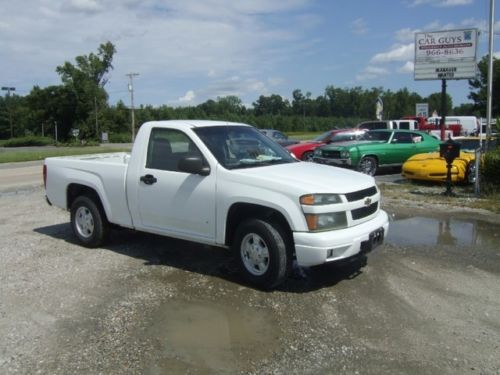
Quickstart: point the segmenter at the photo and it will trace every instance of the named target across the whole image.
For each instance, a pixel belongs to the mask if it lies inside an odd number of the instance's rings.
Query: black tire
[[[368,175],[373,176],[376,174],[378,167],[378,163],[375,157],[367,156],[362,158],[358,166],[358,171]]]
[[[465,178],[464,183],[467,184],[474,184],[476,181],[476,173],[475,175],[476,168],[475,161],[472,161],[467,165]]]
[[[312,151],[307,151],[303,153],[302,156],[301,160],[303,161],[312,162],[313,160],[313,156],[314,152]]]
[[[109,234],[109,224],[102,208],[101,205],[96,203],[93,199],[86,196],[79,196],[74,201],[70,208],[71,224],[73,232],[78,239],[85,247],[94,248],[101,246],[107,239]]]
[[[271,289],[283,282],[288,276],[292,268],[292,259],[291,252],[287,245],[287,237],[284,231],[279,226],[260,219],[250,219],[240,224],[236,232],[232,246],[241,273],[248,283],[262,289]]]

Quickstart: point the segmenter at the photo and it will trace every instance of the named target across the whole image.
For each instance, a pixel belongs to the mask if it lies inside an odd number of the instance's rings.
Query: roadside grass
[[[446,189],[444,184],[426,184],[402,180],[401,182],[393,183],[388,183],[382,182],[378,184],[384,198],[390,201],[397,200],[400,205],[406,202],[408,206],[419,206],[427,208],[437,205],[445,205],[450,207],[461,208],[480,209],[489,211],[500,214],[500,192],[484,192],[477,198],[474,192],[474,186],[470,185],[453,185],[452,191],[456,195],[451,197],[442,194]]]
[[[300,140],[311,140],[324,132],[287,132],[286,134],[291,138],[293,139]]]
[[[18,151],[0,152],[0,163],[20,162],[42,160],[48,157],[80,155],[101,153],[126,152],[130,152],[130,147],[105,147],[94,146],[90,147],[64,147],[52,148],[45,150],[41,149],[30,151]]]

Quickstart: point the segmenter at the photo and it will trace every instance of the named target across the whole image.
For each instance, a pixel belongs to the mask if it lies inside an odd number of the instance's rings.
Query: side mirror
[[[192,174],[196,174],[206,176],[210,174],[210,169],[208,166],[204,166],[202,158],[197,156],[189,156],[183,158],[179,160],[178,165],[178,171],[184,172]]]

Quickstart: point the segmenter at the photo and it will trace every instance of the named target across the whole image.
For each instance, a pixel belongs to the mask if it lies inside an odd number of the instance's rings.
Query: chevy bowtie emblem
[[[366,207],[370,206],[372,202],[371,198],[367,197],[364,202],[364,204]]]

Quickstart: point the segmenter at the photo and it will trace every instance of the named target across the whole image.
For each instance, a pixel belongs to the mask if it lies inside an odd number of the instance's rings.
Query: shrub
[[[95,140],[92,139],[86,140],[77,139],[73,139],[69,141],[64,143],[59,143],[58,146],[69,147],[85,147],[92,146],[90,147],[99,146],[99,142]]]
[[[52,138],[36,136],[25,136],[27,137],[12,138],[4,142],[3,147],[16,147],[37,146],[42,146],[53,145],[54,141]]]
[[[481,171],[482,181],[492,187],[496,187],[497,190],[500,189],[500,173],[497,172],[500,171],[500,147],[485,154],[481,167]]]
[[[109,133],[109,139],[108,137],[110,143],[131,143],[131,134],[129,133]]]

